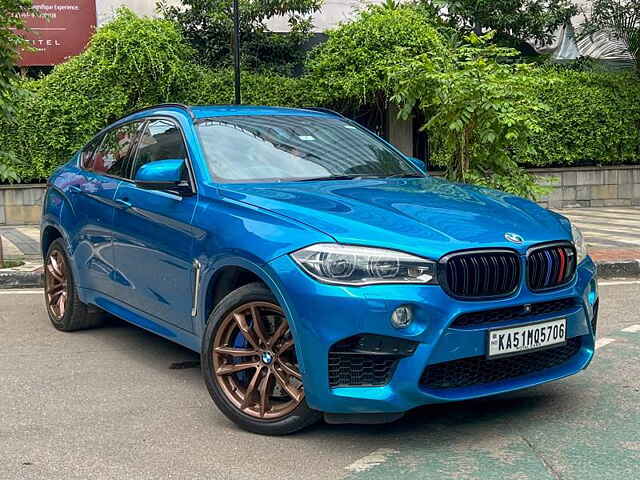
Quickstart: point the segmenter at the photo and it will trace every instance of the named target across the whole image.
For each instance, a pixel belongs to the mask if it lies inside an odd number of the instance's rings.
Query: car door
[[[82,151],[78,163],[65,178],[66,184],[64,188],[72,206],[67,227],[73,247],[72,256],[77,269],[78,285],[82,288],[92,289],[107,294],[113,294],[114,252],[112,230],[115,211],[115,194],[120,183],[120,179],[128,168],[129,152],[137,131],[141,127],[141,122],[133,122],[112,129],[94,139]]]
[[[117,298],[140,310],[188,331],[193,331],[191,318],[193,271],[193,237],[191,223],[197,200],[193,180],[188,167],[183,171],[184,187],[180,192],[172,192],[143,189],[136,186],[133,180],[123,181],[116,194],[117,207],[114,222],[115,259],[119,276]],[[183,135],[177,123],[169,119],[153,119],[146,124],[140,138],[135,156],[133,157],[130,179],[134,179],[138,169],[146,163],[170,159],[185,159],[188,165],[189,160]]]

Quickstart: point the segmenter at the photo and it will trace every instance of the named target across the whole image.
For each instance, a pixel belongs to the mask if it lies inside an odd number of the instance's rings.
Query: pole
[[[238,0],[233,0],[233,12],[234,34],[233,50],[234,62],[234,71],[235,77],[234,81],[235,95],[235,104],[241,104],[240,77],[240,49],[239,12],[239,4]]]

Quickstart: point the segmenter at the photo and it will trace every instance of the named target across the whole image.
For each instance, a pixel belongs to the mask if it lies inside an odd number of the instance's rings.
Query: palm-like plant
[[[640,2],[637,0],[594,0],[591,7],[590,15],[587,13],[586,21],[581,36],[592,35],[598,32],[603,32],[607,34],[611,40],[622,42],[629,53],[634,59],[636,71],[640,74]]]

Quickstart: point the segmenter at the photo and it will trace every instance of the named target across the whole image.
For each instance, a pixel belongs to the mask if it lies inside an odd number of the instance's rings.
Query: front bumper
[[[381,285],[362,287],[345,287],[323,284],[304,274],[286,254],[267,264],[280,291],[281,301],[290,321],[296,341],[298,358],[303,375],[306,398],[310,407],[324,412],[339,413],[367,413],[402,412],[421,405],[474,398],[507,392],[544,383],[577,373],[588,365],[594,353],[594,336],[592,321],[597,300],[596,267],[589,257],[581,263],[573,282],[557,290],[541,293],[531,293],[523,282],[511,297],[487,301],[462,301],[448,296],[439,286],[421,285]],[[453,328],[451,324],[455,318],[464,313],[523,305],[573,297],[576,305],[558,314],[543,314],[491,324],[491,328],[536,322],[561,316],[567,319],[567,339],[579,339],[579,350],[562,364],[539,371],[495,382],[458,388],[430,389],[421,384],[421,376],[428,365],[485,355],[487,326],[482,325]],[[331,388],[329,384],[328,359],[331,346],[341,340],[359,334],[373,334],[400,338],[417,342],[417,347],[411,355],[399,360],[389,382],[385,386]],[[393,309],[407,304],[413,307],[414,320],[408,328],[399,330],[392,327],[389,320]]]

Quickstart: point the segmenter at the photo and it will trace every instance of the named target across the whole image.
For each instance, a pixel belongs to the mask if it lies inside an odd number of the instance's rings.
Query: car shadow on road
[[[512,428],[507,425],[520,417],[543,415],[550,405],[570,401],[570,394],[561,388],[554,388],[554,385],[546,385],[513,393],[466,401],[423,406],[409,412],[401,419],[393,423],[380,425],[360,425],[354,424],[332,425],[322,423],[286,438],[291,439],[320,439],[331,436],[332,441],[347,441],[355,439],[406,438],[411,435],[422,437],[431,433],[430,440],[440,439],[447,442],[447,436],[435,435],[434,432],[464,430],[468,433],[477,428],[478,434],[489,425],[498,428]],[[199,354],[116,318],[111,318],[102,330],[103,342],[112,342],[122,348],[122,353],[128,355],[133,362],[167,372],[196,389],[204,388],[200,366]]]

